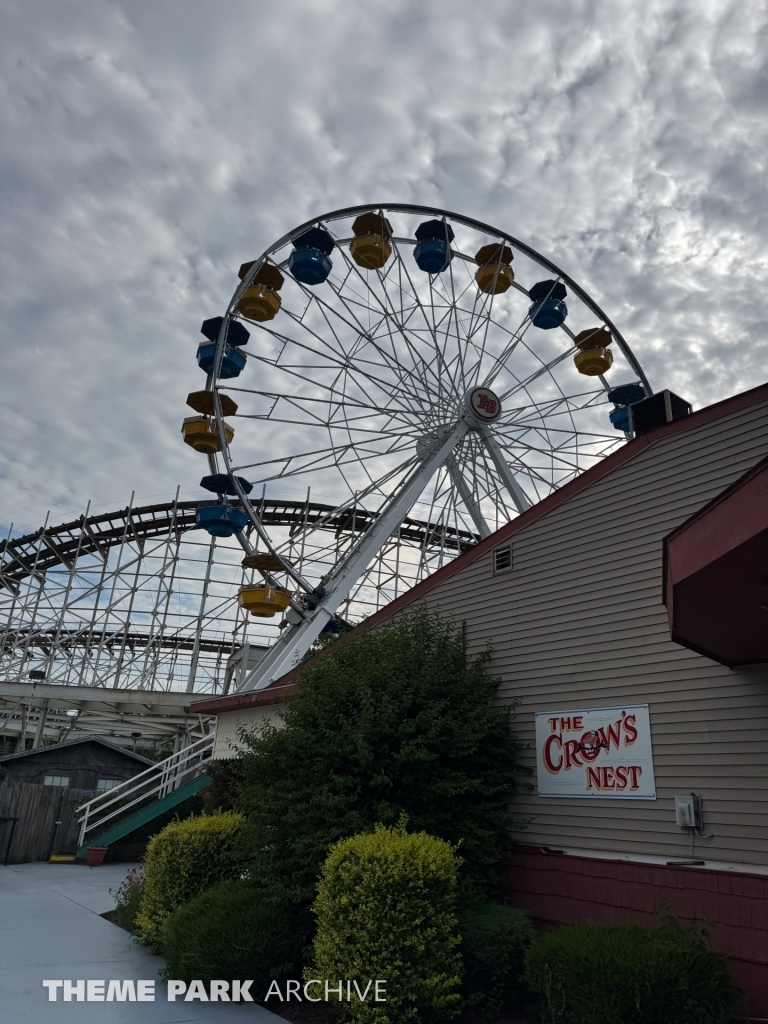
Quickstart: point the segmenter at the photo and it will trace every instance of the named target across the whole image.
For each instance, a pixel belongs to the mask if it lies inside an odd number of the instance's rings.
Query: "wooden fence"
[[[0,786],[0,818],[17,818],[7,863],[19,863],[46,860],[53,854],[75,854],[79,831],[75,809],[92,795],[91,791],[20,782],[14,783],[2,782]],[[0,821],[0,864],[3,857],[11,823]]]

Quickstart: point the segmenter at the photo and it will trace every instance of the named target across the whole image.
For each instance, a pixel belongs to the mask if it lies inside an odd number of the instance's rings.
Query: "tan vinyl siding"
[[[491,551],[441,583],[425,596],[426,603],[467,622],[471,648],[478,652],[489,640],[493,647],[492,670],[501,677],[500,701],[520,700],[516,731],[527,744],[534,741],[534,711],[611,706],[625,701],[650,705],[657,801],[539,798],[535,789],[514,799],[516,813],[533,821],[518,837],[523,843],[677,857],[689,855],[689,834],[675,825],[673,796],[694,790],[703,796],[704,828],[713,837],[696,840],[695,853],[711,860],[768,866],[768,667],[729,669],[671,642],[662,597],[662,538],[768,454],[768,403],[762,403],[663,439],[512,537],[513,569],[494,575]],[[534,751],[528,750],[525,763],[535,768]]]
[[[236,757],[241,748],[240,730],[244,729],[248,732],[256,731],[266,723],[281,726],[280,710],[279,706],[272,705],[260,707],[235,710],[218,715],[212,758],[224,760]]]

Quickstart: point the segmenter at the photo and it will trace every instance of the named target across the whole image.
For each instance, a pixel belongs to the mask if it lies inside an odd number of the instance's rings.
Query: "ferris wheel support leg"
[[[459,493],[481,537],[484,538],[490,535],[491,531],[479,506],[475,500],[471,490],[463,476],[461,470],[456,461],[455,457],[452,453],[445,462],[454,485]]]
[[[492,429],[486,426],[482,426],[478,428],[497,471],[512,497],[517,509],[521,513],[527,510],[532,504],[516,479],[511,469],[507,463],[494,437]]]
[[[298,663],[349,593],[384,543],[398,528],[432,476],[448,458],[469,429],[469,425],[462,420],[440,440],[435,442],[387,501],[381,512],[329,577],[322,589],[315,592],[316,602],[314,607],[308,607],[301,622],[287,627],[268,653],[244,679],[236,692],[243,692],[263,689]]]

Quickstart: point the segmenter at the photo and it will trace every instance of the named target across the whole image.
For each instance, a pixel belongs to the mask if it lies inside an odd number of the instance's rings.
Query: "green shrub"
[[[722,1024],[729,1019],[731,987],[725,962],[706,947],[702,930],[695,928],[684,928],[677,924],[649,930],[636,925],[602,926],[589,924],[563,927],[535,937],[526,957],[526,975],[531,986],[545,998],[553,1024]]]
[[[283,708],[284,729],[268,728],[246,739],[250,750],[241,758],[237,807],[247,815],[252,832],[247,841],[256,858],[252,873],[271,886],[283,886],[294,902],[311,902],[322,864],[333,842],[371,830],[378,823],[395,826],[404,812],[412,829],[442,838],[454,846],[460,843],[463,862],[460,878],[492,897],[495,887],[495,866],[509,843],[510,803],[518,768],[519,744],[511,730],[512,709],[497,706],[497,681],[488,671],[488,651],[472,659],[468,654],[464,629],[422,609],[359,635],[354,632],[308,662],[300,678],[299,693]]]
[[[317,932],[314,943],[315,964],[304,975],[337,986],[340,979],[357,980],[363,993],[368,980],[386,981],[386,1002],[372,1002],[373,988],[364,1002],[353,996],[352,1001],[329,1004],[348,1020],[392,1024],[415,1019],[434,1020],[450,1017],[458,1013],[461,966],[454,908],[458,860],[449,844],[424,833],[407,834],[402,824],[390,829],[378,825],[374,832],[339,842],[331,850],[322,872],[313,909],[317,917]]]
[[[526,951],[533,937],[533,929],[527,916],[523,911],[497,904],[487,903],[459,913],[459,930],[461,937],[461,952],[464,965],[462,992],[467,1007],[478,1010],[489,1018],[497,1016],[503,1007],[518,1006],[529,990],[524,978]]]
[[[234,880],[240,877],[242,870],[236,851],[236,838],[244,823],[242,816],[233,812],[191,818],[172,822],[150,840],[146,851],[144,891],[136,921],[141,938],[152,945],[157,945],[160,938],[160,928],[170,913],[224,880]]]
[[[125,879],[116,890],[110,889],[109,894],[113,896],[116,904],[115,908],[103,915],[114,924],[128,931],[137,932],[136,919],[140,907],[144,889],[144,878],[141,869],[134,869],[129,871]]]
[[[210,783],[201,790],[202,809],[208,814],[212,814],[218,811],[230,811],[235,809],[237,788],[239,780],[239,761],[234,758],[224,760],[209,760],[206,765],[206,772],[210,778]]]
[[[244,882],[223,882],[172,913],[162,925],[161,943],[169,977],[189,982],[199,978],[207,984],[212,979],[253,979],[255,998],[263,997],[272,979],[297,973],[297,954],[294,923],[285,902]]]

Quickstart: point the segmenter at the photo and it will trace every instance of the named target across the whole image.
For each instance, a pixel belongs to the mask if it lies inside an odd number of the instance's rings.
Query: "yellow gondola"
[[[195,416],[184,419],[181,431],[185,443],[191,446],[194,450],[206,455],[213,454],[221,451],[221,443],[215,421],[205,416]],[[227,444],[231,443],[234,436],[234,429],[225,423],[224,428]]]
[[[237,309],[246,318],[260,322],[272,320],[281,308],[281,300],[277,292],[281,289],[284,282],[284,277],[278,268],[270,264],[265,263],[257,271],[250,285],[243,293],[237,303]],[[241,265],[239,275],[242,280],[253,265],[252,261]]]
[[[392,234],[392,229],[388,220],[379,214],[369,213],[357,217],[353,223],[352,228],[355,237],[350,245],[350,253],[355,262],[365,269],[382,269],[390,257],[392,252],[390,241]]]
[[[264,322],[274,319],[281,306],[280,296],[274,291],[264,285],[260,284],[248,288],[244,291],[237,303],[237,309],[246,318],[259,322]]]
[[[481,248],[475,255],[475,260],[480,269],[475,273],[475,279],[479,289],[486,294],[502,294],[513,284],[514,274],[510,265],[513,258],[512,250],[507,246],[493,243]]]
[[[256,617],[271,617],[286,610],[290,604],[291,598],[290,592],[284,588],[263,583],[243,585],[238,592],[238,605]]]
[[[608,347],[612,342],[612,337],[608,328],[603,326],[601,327],[584,330],[575,337],[574,342],[579,349],[574,358],[575,365],[579,373],[589,376],[595,376],[605,373],[613,364],[613,354]]]

